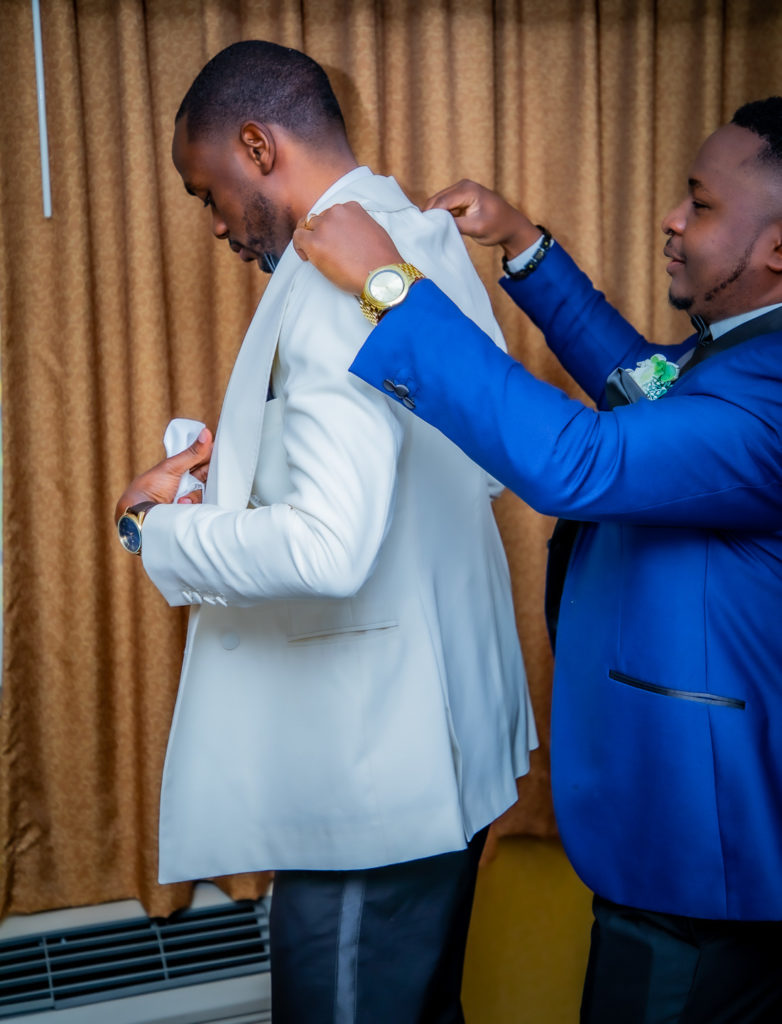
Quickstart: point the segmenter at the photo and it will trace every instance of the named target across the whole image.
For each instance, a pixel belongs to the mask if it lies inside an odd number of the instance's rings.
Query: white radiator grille
[[[20,937],[0,942],[0,1017],[74,1006],[269,970],[267,906],[261,901],[182,911],[166,920],[139,918]]]

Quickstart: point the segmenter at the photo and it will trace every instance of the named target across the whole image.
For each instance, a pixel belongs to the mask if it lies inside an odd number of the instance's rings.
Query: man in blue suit
[[[699,333],[664,349],[648,343],[614,310],[549,234],[483,187],[464,181],[429,202],[454,214],[463,233],[504,248],[505,290],[542,330],[549,346],[596,404],[595,410],[539,380],[499,350],[428,280],[378,290],[372,270],[404,259],[363,211],[339,206],[300,226],[293,244],[339,286],[359,293],[379,321],[350,369],[428,421],[536,509],[580,523],[569,551],[558,624],[552,722],[552,776],[556,814],[565,849],[581,878],[596,892],[593,934],[581,1019],[592,1024],[755,1022],[782,1020],[782,700],[782,98],[776,97],[744,106],[703,144],[692,166],[686,198],[663,220],[672,305],[689,313]]]

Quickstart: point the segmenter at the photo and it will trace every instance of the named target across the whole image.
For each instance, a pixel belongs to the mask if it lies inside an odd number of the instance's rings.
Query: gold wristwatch
[[[359,299],[360,308],[371,324],[376,325],[387,310],[401,303],[405,299],[412,284],[426,276],[409,263],[398,263],[379,267],[368,275]]]

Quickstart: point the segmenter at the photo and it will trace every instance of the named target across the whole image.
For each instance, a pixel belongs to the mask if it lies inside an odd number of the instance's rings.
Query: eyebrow
[[[708,197],[712,197],[714,194],[707,184],[697,178],[692,177],[688,179],[688,190],[690,195],[696,190]]]

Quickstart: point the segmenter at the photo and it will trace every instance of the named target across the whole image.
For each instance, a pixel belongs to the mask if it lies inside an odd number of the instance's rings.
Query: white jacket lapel
[[[290,243],[274,272],[247,331],[233,369],[223,403],[205,494],[205,501],[228,508],[241,509],[247,506],[257,463],[269,380],[283,315],[293,276],[301,263]],[[389,211],[412,206],[394,178],[366,174],[350,178],[343,188],[328,191],[312,208],[312,213],[318,213],[336,203],[355,200],[373,211]]]
[[[291,279],[300,262],[294,251],[290,245],[284,253],[261,299],[246,333],[235,363],[224,398],[210,466],[205,496],[207,502],[229,508],[241,509],[247,506],[257,461],[269,382],[283,314],[290,289]]]

